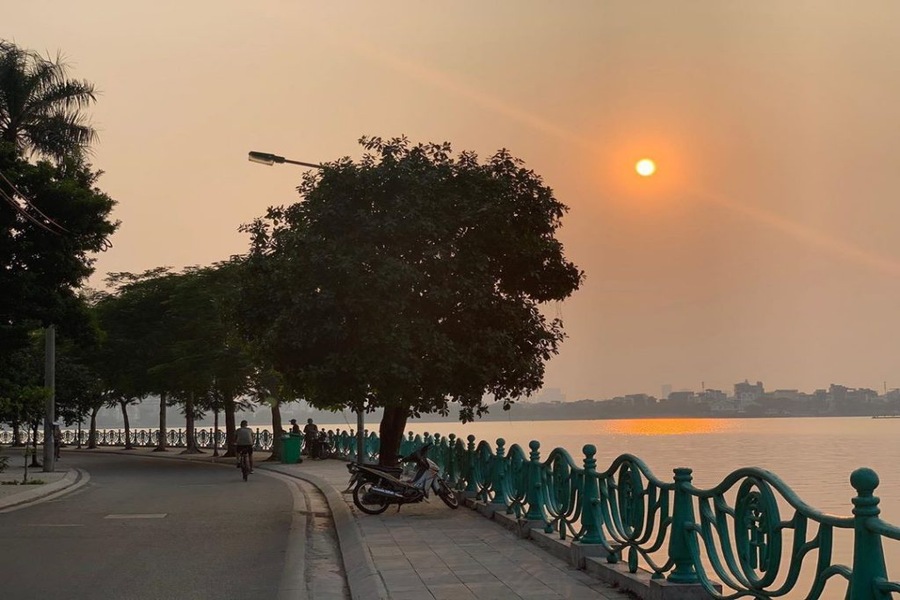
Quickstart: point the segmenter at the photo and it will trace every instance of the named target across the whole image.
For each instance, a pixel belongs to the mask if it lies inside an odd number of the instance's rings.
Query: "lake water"
[[[411,422],[407,429],[416,433],[455,434],[462,437],[472,434],[479,440],[505,439],[507,448],[515,443],[527,450],[529,440],[541,441],[542,457],[555,447],[564,447],[579,463],[583,458],[582,446],[593,443],[597,448],[597,470],[605,470],[617,455],[631,453],[644,460],[658,478],[671,481],[674,467],[692,467],[696,487],[712,487],[737,468],[748,466],[762,467],[775,473],[796,492],[803,501],[823,512],[844,516],[851,516],[854,491],[849,482],[850,472],[859,467],[870,467],[878,473],[881,483],[875,494],[881,498],[882,519],[900,526],[900,419],[844,418],[781,418],[777,419],[663,419],[523,422],[519,421],[484,421],[467,424]],[[896,581],[900,576],[900,542],[884,539],[888,575]],[[835,562],[850,564],[852,537],[835,531]],[[825,598],[841,598],[846,588],[843,580],[832,578],[826,589]],[[808,589],[808,574],[789,597],[803,597]],[[790,518],[792,512],[782,505],[781,519]]]
[[[658,478],[671,481],[673,468],[685,466],[693,468],[694,482],[699,488],[718,484],[724,476],[740,467],[755,466],[770,470],[778,475],[808,503],[825,512],[849,516],[854,491],[849,482],[850,472],[859,467],[870,467],[879,474],[881,483],[876,493],[881,499],[882,517],[900,525],[900,419],[863,418],[707,419],[652,419],[557,421],[524,422],[520,421],[460,423],[410,423],[408,431],[453,434],[464,437],[471,434],[494,445],[496,438],[504,438],[507,448],[516,442],[527,451],[529,440],[540,440],[542,457],[555,447],[564,447],[578,461],[583,459],[582,446],[593,443],[597,449],[597,468],[602,471],[621,453],[631,453],[644,460]]]

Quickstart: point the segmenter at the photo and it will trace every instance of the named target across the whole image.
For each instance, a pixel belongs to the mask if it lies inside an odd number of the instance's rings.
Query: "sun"
[[[656,165],[654,161],[648,158],[644,158],[635,163],[635,170],[640,176],[644,177],[648,177],[654,174],[656,170]]]

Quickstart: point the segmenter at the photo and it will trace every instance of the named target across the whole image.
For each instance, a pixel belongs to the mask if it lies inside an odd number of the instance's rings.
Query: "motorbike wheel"
[[[441,479],[438,479],[437,484],[437,494],[441,499],[449,508],[454,509],[459,508],[459,501],[454,491],[448,486],[446,482]]]
[[[388,504],[385,499],[371,494],[370,490],[375,485],[371,482],[367,481],[356,486],[353,490],[353,496],[354,504],[362,511],[367,514],[374,515],[381,514],[388,508]]]

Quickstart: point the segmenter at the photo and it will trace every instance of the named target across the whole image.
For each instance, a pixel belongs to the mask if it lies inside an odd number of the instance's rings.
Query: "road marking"
[[[104,519],[159,519],[167,517],[167,513],[149,513],[147,514],[111,514],[104,517]]]

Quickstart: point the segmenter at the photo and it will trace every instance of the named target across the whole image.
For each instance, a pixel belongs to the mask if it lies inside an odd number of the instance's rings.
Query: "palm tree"
[[[59,54],[55,60],[44,58],[35,52],[22,49],[10,42],[0,40],[0,142],[10,143],[20,154],[38,154],[60,161],[67,156],[82,154],[96,138],[96,132],[90,124],[83,110],[96,100],[94,88],[90,82],[67,79],[68,68]]]

